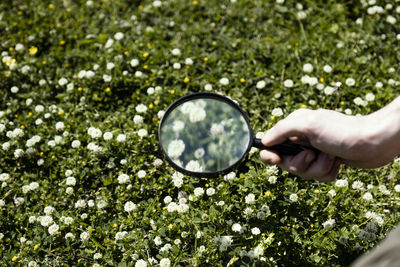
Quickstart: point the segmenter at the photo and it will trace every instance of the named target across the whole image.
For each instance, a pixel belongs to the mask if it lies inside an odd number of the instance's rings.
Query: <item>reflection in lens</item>
[[[249,126],[240,111],[232,105],[224,101],[213,98],[205,98],[201,99],[193,99],[185,102],[177,106],[174,110],[170,111],[164,119],[160,131],[161,144],[169,157],[175,164],[191,172],[217,172],[228,168],[239,161],[245,153],[249,145],[250,139],[250,131]]]

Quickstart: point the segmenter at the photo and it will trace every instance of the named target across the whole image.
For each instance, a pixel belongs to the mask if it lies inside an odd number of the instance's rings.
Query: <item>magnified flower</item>
[[[223,133],[224,131],[224,127],[223,125],[219,123],[220,124],[213,123],[210,130],[212,136],[214,136],[214,137]]]
[[[168,153],[167,153],[169,157],[173,158],[177,158],[181,156],[181,155],[185,149],[185,144],[182,140],[178,139],[179,140],[174,140],[169,143],[168,148]]]
[[[196,159],[199,159],[203,157],[205,153],[205,150],[202,148],[198,148],[200,149],[195,150],[194,154]]]
[[[186,165],[185,169],[189,171],[196,172],[202,172],[202,167],[199,163],[199,162],[194,160],[190,160]]]
[[[184,103],[183,103],[181,107],[178,109],[184,114],[189,114],[194,107],[194,103],[192,102],[186,102]]]
[[[206,116],[206,112],[203,108],[199,107],[195,107],[190,111],[189,116],[190,121],[194,123],[194,122],[198,122],[204,120]]]
[[[175,120],[173,123],[173,127],[172,127],[174,132],[180,132],[185,126],[184,122],[180,120]]]

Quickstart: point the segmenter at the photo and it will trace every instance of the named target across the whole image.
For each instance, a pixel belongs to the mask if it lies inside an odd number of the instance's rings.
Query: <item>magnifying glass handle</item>
[[[277,152],[278,154],[285,155],[295,155],[306,149],[311,149],[314,153],[319,154],[320,152],[319,150],[312,147],[308,147],[293,143],[289,143],[281,144],[270,146],[266,146],[262,144],[261,139],[258,139],[254,138],[253,145],[255,147],[262,150],[263,149],[271,150]]]

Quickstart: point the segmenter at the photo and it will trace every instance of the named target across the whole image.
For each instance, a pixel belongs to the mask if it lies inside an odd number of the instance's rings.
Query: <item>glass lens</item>
[[[212,173],[222,171],[230,167],[242,159],[249,145],[251,132],[248,124],[240,111],[232,105],[222,100],[211,98],[199,98],[186,101],[182,103],[166,114],[160,129],[160,137],[161,145],[169,158],[177,165],[188,171],[198,173]]]

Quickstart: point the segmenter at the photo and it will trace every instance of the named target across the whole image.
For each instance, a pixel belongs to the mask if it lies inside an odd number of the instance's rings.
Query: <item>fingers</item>
[[[310,150],[305,150],[301,152],[294,156],[285,156],[281,157],[277,154],[271,151],[265,150],[260,151],[260,156],[262,161],[267,164],[276,164],[285,170],[303,178],[303,179],[308,180],[315,179],[322,182],[329,182],[335,180],[338,174],[340,167],[341,160],[331,155],[329,155],[321,152],[317,157],[314,152]]]
[[[307,135],[306,131],[307,127],[306,123],[309,119],[314,117],[312,115],[314,111],[304,109],[300,109],[292,113],[284,119],[279,121],[276,125],[265,133],[262,139],[262,143],[267,146],[270,146],[286,142],[290,137],[296,136],[301,137]]]

